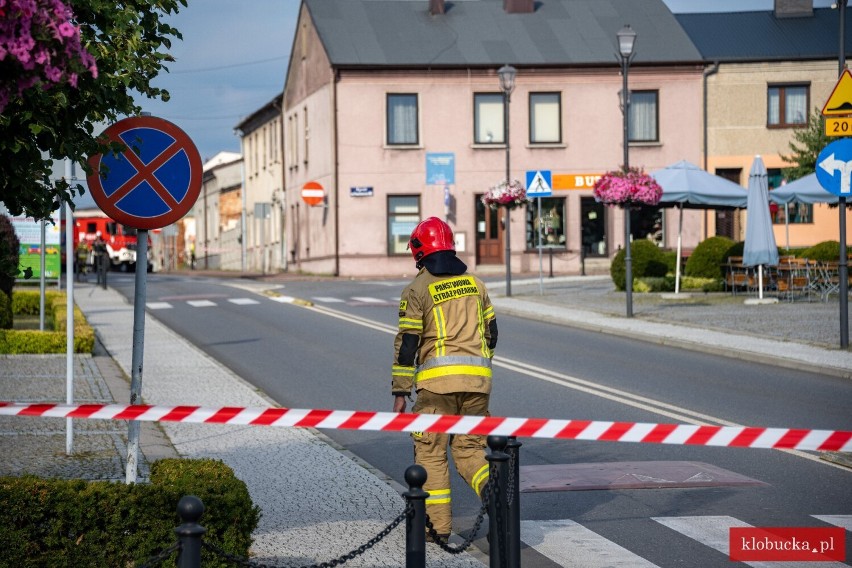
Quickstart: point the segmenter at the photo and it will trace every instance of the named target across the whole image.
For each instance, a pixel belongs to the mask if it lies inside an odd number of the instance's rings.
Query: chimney
[[[780,18],[813,17],[813,0],[774,0],[774,17]]]
[[[445,4],[444,0],[429,0],[429,11],[431,15],[440,15],[445,13]]]
[[[504,0],[504,11],[509,14],[522,13],[534,13],[534,0]]]

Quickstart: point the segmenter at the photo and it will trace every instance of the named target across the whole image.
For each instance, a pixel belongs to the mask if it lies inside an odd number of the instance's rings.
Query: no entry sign
[[[197,199],[201,189],[202,167],[200,156],[192,140],[177,126],[163,119],[147,116],[123,119],[106,129],[102,136],[125,145],[126,149],[119,154],[99,154],[89,158],[93,173],[87,177],[89,188],[96,203],[108,216],[123,224],[140,229],[156,229],[172,224],[189,212]]]
[[[324,201],[325,193],[323,186],[317,182],[314,181],[305,182],[301,192],[301,196],[304,202],[311,206],[319,205]]]

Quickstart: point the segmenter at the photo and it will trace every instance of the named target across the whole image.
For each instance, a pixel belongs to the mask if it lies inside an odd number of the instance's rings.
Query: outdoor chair
[[[823,302],[827,302],[830,294],[839,294],[840,286],[839,267],[837,262],[820,262],[816,264],[816,271],[818,275],[818,286],[820,297]]]
[[[725,281],[725,287],[726,291],[730,290],[735,296],[738,290],[748,291],[750,287],[750,270],[742,264],[743,258],[740,256],[732,256],[727,258]]]

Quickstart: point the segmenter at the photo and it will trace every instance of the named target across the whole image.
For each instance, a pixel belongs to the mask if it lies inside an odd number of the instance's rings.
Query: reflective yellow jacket
[[[491,393],[491,361],[497,338],[497,331],[494,311],[484,283],[474,275],[433,275],[424,267],[402,293],[399,310],[399,325],[394,344],[395,350],[392,372],[392,393],[409,395],[413,386],[415,390],[425,389],[435,393],[472,392]]]

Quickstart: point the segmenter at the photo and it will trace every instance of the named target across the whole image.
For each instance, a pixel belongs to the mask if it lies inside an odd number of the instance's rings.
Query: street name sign
[[[111,141],[124,144],[125,150],[117,154],[110,153],[93,155],[87,160],[93,172],[86,178],[93,198],[102,211],[111,218],[125,225],[139,229],[158,229],[175,223],[191,210],[200,193],[202,177],[202,163],[197,148],[187,134],[170,122],[153,116],[142,116],[123,119],[107,128],[102,135]]]

